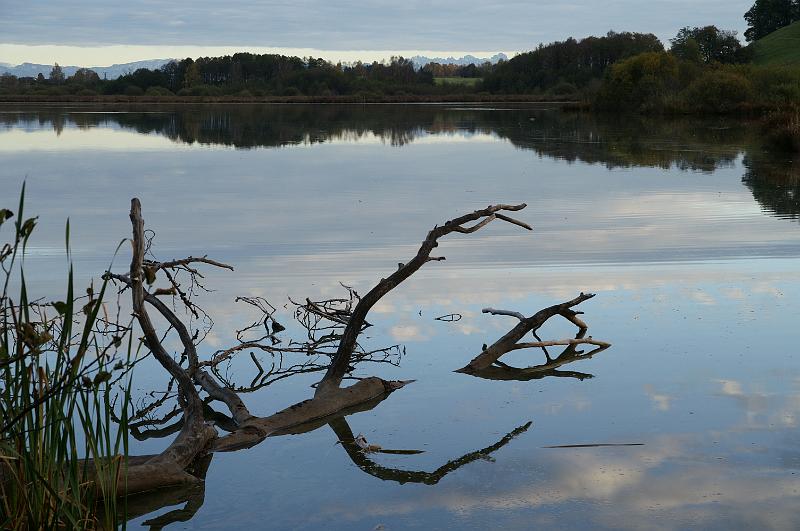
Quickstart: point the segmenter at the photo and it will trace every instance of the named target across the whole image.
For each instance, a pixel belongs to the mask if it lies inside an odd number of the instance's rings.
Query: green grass
[[[754,50],[754,56],[753,63],[760,65],[787,65],[800,66],[800,22],[795,22],[768,35],[753,44]]]
[[[480,78],[447,77],[438,77],[433,79],[436,85],[443,85],[447,84],[454,85],[460,85],[468,87],[475,87],[480,80]]]

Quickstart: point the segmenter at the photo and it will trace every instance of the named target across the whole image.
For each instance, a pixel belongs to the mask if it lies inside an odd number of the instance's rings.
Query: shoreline
[[[256,97],[224,96],[160,96],[94,95],[90,96],[68,95],[59,96],[41,95],[0,95],[0,104],[46,104],[75,103],[108,105],[119,104],[332,104],[438,104],[461,103],[528,103],[551,104],[563,106],[581,106],[580,102],[574,100],[528,95],[452,94],[454,95],[397,95],[375,96],[270,96]]]

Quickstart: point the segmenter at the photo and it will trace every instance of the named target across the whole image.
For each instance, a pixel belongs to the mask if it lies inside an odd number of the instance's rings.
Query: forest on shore
[[[748,45],[741,44],[736,32],[712,26],[682,28],[666,46],[653,34],[612,31],[603,36],[554,42],[497,63],[458,65],[432,62],[418,68],[408,59],[398,56],[382,62],[332,63],[323,59],[272,54],[237,53],[232,56],[191,58],[170,62],[157,69],[142,68],[112,80],[101,79],[96,72],[84,68],[67,77],[57,63],[48,76],[18,78],[8,74],[0,75],[0,101],[191,101],[206,102],[245,101],[348,102],[519,101],[571,101],[585,108],[614,111],[683,114],[741,114],[765,116],[770,134],[777,132],[775,143],[788,149],[800,149],[800,0],[757,0],[744,17],[749,26],[744,35]]]

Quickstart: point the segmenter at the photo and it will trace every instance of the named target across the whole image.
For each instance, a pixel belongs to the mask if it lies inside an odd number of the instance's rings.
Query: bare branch
[[[517,312],[487,308],[482,312],[497,315],[511,316],[519,319],[519,323],[491,346],[487,347],[466,366],[462,368],[457,372],[471,373],[485,369],[495,363],[505,354],[511,351],[523,348],[542,348],[559,345],[573,346],[580,344],[592,344],[606,349],[611,344],[582,337],[588,327],[583,321],[577,317],[578,313],[571,309],[596,295],[581,293],[578,297],[566,302],[543,309],[532,316],[527,318]],[[543,341],[536,335],[536,331],[548,320],[556,315],[560,315],[579,327],[579,338],[555,341]],[[520,343],[522,339],[529,331],[537,338],[538,342]],[[546,358],[550,361],[550,357],[545,349]]]
[[[190,256],[183,259],[161,262],[147,261],[146,266],[153,267],[156,269],[170,269],[196,263],[201,263],[210,265],[221,268],[227,269],[233,272],[234,268],[232,266],[207,258],[207,256],[199,257],[194,257]]]
[[[544,341],[525,343],[517,343],[510,349],[513,350],[531,348],[540,348],[550,346],[569,346],[587,344],[607,348],[611,346],[611,344],[603,341],[595,340],[590,337],[589,338],[577,339],[568,339]]]
[[[515,317],[521,321],[524,321],[526,318],[522,313],[513,311],[495,309],[491,308],[484,308],[481,313],[486,313],[494,315],[510,316]]]
[[[183,471],[216,435],[216,431],[205,423],[203,417],[202,402],[189,376],[172,358],[166,351],[161,343],[145,307],[145,291],[143,286],[144,234],[144,222],[141,215],[141,204],[135,197],[131,202],[130,217],[133,229],[133,248],[129,280],[132,291],[133,311],[137,318],[144,334],[147,347],[151,350],[155,359],[164,367],[177,382],[184,401],[184,422],[179,434],[169,447],[160,454],[147,461],[142,467],[138,467],[139,474],[134,474],[129,464],[127,484],[120,487],[132,491],[142,490],[171,481],[186,475]],[[161,302],[151,295],[156,301]]]
[[[358,336],[361,331],[369,310],[384,296],[427,263],[432,251],[438,246],[438,239],[453,232],[468,233],[475,232],[493,220],[498,218],[496,214],[500,211],[520,211],[527,205],[500,205],[492,206],[458,217],[432,229],[422,243],[415,257],[388,277],[379,281],[357,304],[346,327],[334,358],[329,368],[317,389],[315,396],[320,396],[339,386],[350,365],[350,359],[353,354]],[[505,216],[501,220],[532,230],[527,224]],[[466,228],[462,225],[478,220],[476,225]]]

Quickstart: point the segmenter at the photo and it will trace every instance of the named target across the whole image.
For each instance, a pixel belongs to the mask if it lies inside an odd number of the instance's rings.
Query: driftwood
[[[575,371],[557,370],[565,365],[579,361],[590,359],[595,355],[609,348],[610,344],[593,340],[590,344],[596,347],[587,353],[577,349],[578,346],[585,343],[581,341],[584,337],[586,330],[580,330],[574,339],[556,341],[538,342],[537,346],[546,343],[550,346],[557,344],[568,344],[564,350],[556,356],[551,356],[546,352],[548,361],[543,364],[521,368],[510,366],[498,360],[486,368],[463,371],[480,378],[491,380],[518,381],[529,381],[552,377],[571,378],[581,380],[594,378],[592,374]],[[546,350],[546,346],[541,348]]]
[[[427,262],[444,260],[444,257],[431,257],[431,253],[438,245],[439,238],[454,232],[468,234],[476,232],[494,220],[499,219],[532,231],[529,225],[506,215],[501,211],[518,211],[524,209],[526,205],[501,205],[492,206],[458,217],[432,229],[422,243],[416,255],[408,262],[398,264],[398,270],[378,282],[358,303],[354,309],[345,329],[336,353],[323,379],[317,388],[315,396],[320,397],[333,392],[339,387],[344,376],[347,372],[354,347],[368,312],[380,299],[422,267]],[[465,228],[464,224],[478,221],[473,225]]]
[[[129,457],[125,467],[126,481],[120,483],[117,493],[130,495],[170,486],[169,499],[186,506],[147,523],[157,529],[169,522],[188,520],[203,502],[202,481],[213,451],[232,451],[253,446],[269,436],[301,433],[329,425],[354,463],[364,471],[382,479],[433,484],[461,466],[489,455],[529,428],[530,422],[512,431],[495,444],[453,460],[432,472],[398,470],[380,466],[364,453],[343,416],[373,408],[394,391],[409,383],[369,377],[343,388],[342,383],[356,365],[367,361],[397,363],[402,352],[399,346],[369,351],[358,344],[359,335],[370,325],[365,318],[378,301],[428,262],[445,259],[431,256],[441,237],[454,233],[471,234],[497,219],[531,230],[528,225],[503,213],[522,210],[526,205],[494,205],[454,219],[431,229],[415,256],[377,284],[362,297],[347,286],[348,298],[295,303],[295,318],[306,330],[307,339],[283,343],[278,334],[285,329],[274,317],[275,308],[262,298],[238,298],[261,312],[261,317],[237,333],[238,344],[215,352],[208,360],[199,359],[197,346],[205,335],[187,325],[162,298],[169,297],[195,318],[211,324],[211,318],[192,302],[194,290],[201,287],[199,266],[234,268],[203,256],[160,262],[152,258],[138,199],[131,201],[132,251],[130,270],[124,274],[108,272],[104,277],[121,285],[121,292],[131,290],[134,317],[142,329],[144,344],[172,378],[165,392],[143,407],[130,424],[136,438],[175,436],[171,444],[158,455]],[[555,368],[580,359],[586,359],[610,345],[585,336],[587,326],[572,308],[594,296],[581,294],[573,300],[541,310],[530,317],[511,311],[486,309],[486,313],[515,316],[520,323],[476,357],[460,371],[491,379],[531,379],[549,376],[582,377],[581,373],[566,373]],[[241,395],[291,375],[324,371],[312,397],[266,417],[251,412]],[[248,352],[258,373],[249,385],[239,386],[223,375],[221,366],[242,352]],[[559,314],[580,329],[574,339],[542,341],[535,333],[547,320]],[[499,360],[505,353],[524,348],[542,348],[547,359],[547,364],[515,370]],[[178,335],[182,349],[178,362],[162,345],[170,329]],[[138,496],[135,513],[144,514],[148,507],[163,507],[154,496]],[[169,324],[168,330],[160,338],[147,311],[154,311]],[[155,410],[176,397],[178,404],[157,420],[151,417]],[[546,349],[554,345],[567,347],[559,356],[552,358]],[[274,357],[271,366],[258,360],[253,351]],[[586,355],[575,349],[583,343],[597,348]],[[284,356],[304,356],[303,361],[284,364]],[[169,283],[167,289],[154,286],[161,276]],[[227,415],[214,410],[212,406],[217,402],[225,406]],[[189,275],[190,288],[182,288],[181,276]],[[538,341],[522,341],[529,331]],[[215,427],[227,433],[220,437]]]
[[[347,387],[340,387],[358,355],[358,336],[369,325],[366,320],[369,310],[384,296],[428,262],[445,259],[431,256],[440,238],[453,232],[471,234],[497,219],[531,230],[530,226],[503,213],[523,209],[525,205],[494,205],[454,219],[431,229],[414,258],[383,279],[353,306],[349,305],[343,310],[306,300],[305,311],[345,327],[341,332],[326,336],[322,344],[331,345],[331,337],[339,343],[312,398],[265,417],[254,415],[232,387],[221,382],[208,370],[238,352],[250,349],[270,350],[274,345],[276,330],[284,328],[272,320],[272,331],[255,342],[244,343],[217,353],[210,363],[199,360],[196,345],[198,333],[193,333],[160,297],[173,295],[197,318],[202,311],[191,302],[191,294],[183,290],[176,276],[181,272],[190,274],[193,287],[199,274],[197,264],[233,269],[227,265],[202,256],[164,262],[144,258],[150,243],[146,242],[140,201],[132,199],[130,216],[133,230],[131,267],[127,274],[106,273],[106,278],[122,284],[124,290],[131,289],[134,316],[142,329],[145,345],[177,384],[183,419],[163,431],[179,429],[177,437],[162,454],[129,458],[126,467],[127,481],[120,484],[118,493],[135,493],[171,485],[192,483],[200,480],[186,471],[197,458],[214,451],[229,451],[252,446],[268,436],[282,433],[321,421],[364,404],[376,403],[409,382],[386,381],[375,377],[365,378]],[[148,307],[160,314],[178,335],[183,348],[180,358],[188,363],[186,367],[175,361],[164,348],[148,313]],[[229,411],[231,433],[220,438],[203,413],[209,399],[223,403]],[[159,273],[163,273],[171,287],[149,290],[144,287],[155,283]],[[209,397],[205,401],[199,396],[198,387]]]
[[[573,347],[584,344],[593,345],[601,349],[611,347],[609,343],[593,339],[591,336],[584,337],[588,327],[584,321],[578,317],[582,313],[571,309],[596,295],[580,293],[575,299],[545,308],[528,317],[518,312],[486,308],[482,312],[496,315],[511,316],[518,319],[519,323],[490,346],[484,346],[483,350],[468,365],[456,371],[469,374],[477,374],[494,366],[504,367],[499,358],[510,352],[521,349],[538,348],[543,350],[548,363],[553,365],[554,361],[546,349],[550,346],[562,346]],[[575,338],[546,341],[541,340],[537,334],[538,329],[554,316],[561,316],[578,327],[579,331]],[[535,342],[523,342],[522,340],[529,332],[538,340]]]

